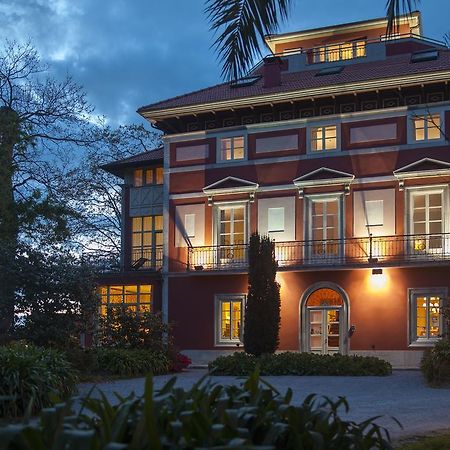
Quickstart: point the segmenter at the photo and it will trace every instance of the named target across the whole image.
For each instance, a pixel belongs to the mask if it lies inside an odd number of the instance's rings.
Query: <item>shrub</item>
[[[344,397],[335,402],[310,395],[299,406],[291,405],[292,389],[282,396],[261,379],[256,371],[240,387],[215,385],[205,381],[197,383],[188,391],[173,386],[177,379],[173,378],[155,393],[151,377],[146,379],[144,397],[138,397],[133,394],[126,398],[118,397],[112,405],[104,395],[83,400],[84,414],[72,415],[68,406],[60,405],[43,411],[40,423],[27,424],[0,428],[0,447],[27,450],[50,448],[54,450],[87,448],[91,450],[110,449],[192,449],[196,448],[237,449],[294,450],[391,449],[389,433],[370,419],[360,423],[344,420],[339,415],[341,410],[348,413],[348,405]]]
[[[187,356],[179,352],[174,352],[171,354],[170,363],[170,369],[169,367],[170,372],[181,372],[188,367],[189,367],[192,362],[190,358]]]
[[[421,369],[427,382],[431,385],[437,386],[450,383],[450,340],[445,339],[436,343],[432,349],[427,349],[425,352],[421,362]]]
[[[170,329],[168,325],[163,322],[160,314],[145,312],[137,313],[126,308],[111,308],[106,316],[99,317],[98,338],[98,343],[101,347],[139,349],[145,349],[155,351],[164,351],[171,345],[170,338]]]
[[[98,368],[99,372],[103,372],[109,374],[128,377],[137,376],[143,376],[149,374],[158,375],[168,373],[170,362],[165,352],[155,352],[150,350],[130,349],[100,349],[95,350],[97,354],[98,362]]]
[[[28,407],[30,413],[38,412],[42,407],[50,406],[55,399],[63,399],[67,397],[73,392],[77,379],[75,372],[62,353],[55,350],[39,348],[21,343],[16,343],[9,346],[0,347],[0,416],[6,416],[15,417],[24,414]]]
[[[232,375],[237,376],[248,375],[254,371],[256,367],[260,367],[261,374],[266,375],[326,375],[367,376],[371,375],[384,376],[392,373],[392,366],[387,362],[375,357],[358,356],[354,355],[350,356],[337,354],[333,355],[321,355],[310,353],[302,353],[284,352],[276,354],[267,354],[257,357],[241,352],[236,352],[232,355],[222,356],[209,363],[209,371],[215,375]]]
[[[248,277],[249,283],[248,295],[245,308],[245,320],[244,347],[246,352],[258,356],[264,353],[273,353],[277,349],[279,341],[280,313],[280,287],[276,280],[277,263],[275,259],[275,246],[268,236],[262,237],[257,233],[253,233],[250,238],[249,251],[249,273]]]

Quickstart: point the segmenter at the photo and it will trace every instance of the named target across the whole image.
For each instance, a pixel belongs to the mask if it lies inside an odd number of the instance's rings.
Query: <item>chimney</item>
[[[281,58],[277,56],[269,56],[264,58],[263,71],[264,87],[269,88],[281,85],[281,70],[283,62]]]

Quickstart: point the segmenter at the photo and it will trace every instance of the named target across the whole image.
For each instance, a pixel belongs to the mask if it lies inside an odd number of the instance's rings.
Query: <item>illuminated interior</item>
[[[100,311],[101,315],[106,315],[109,308],[118,307],[124,307],[135,312],[150,312],[152,307],[152,285],[113,285],[109,286],[103,286],[99,288],[101,302]]]
[[[440,297],[424,296],[421,297],[417,297],[416,314],[416,324],[417,328],[416,331],[418,339],[431,339],[440,337],[441,334]]]
[[[221,340],[240,341],[241,335],[242,311],[242,300],[223,300],[220,302],[221,314],[221,332],[220,334]]]

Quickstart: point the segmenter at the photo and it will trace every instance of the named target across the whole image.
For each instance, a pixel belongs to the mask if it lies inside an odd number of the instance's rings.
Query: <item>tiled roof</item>
[[[340,73],[323,76],[315,76],[319,69],[296,72],[282,72],[281,85],[265,89],[263,78],[249,86],[236,88],[230,87],[230,83],[224,83],[155,103],[142,107],[137,111],[141,113],[199,104],[228,100],[239,99],[277,93],[303,90],[380,79],[380,88],[383,79],[401,76],[450,70],[450,50],[441,50],[438,59],[416,63],[410,63],[411,54],[405,54],[392,56],[382,60],[346,65]]]
[[[150,150],[142,153],[103,165],[101,168],[117,176],[122,177],[126,168],[144,165],[147,163],[155,163],[163,161],[164,151],[164,147],[159,147],[159,148]]]

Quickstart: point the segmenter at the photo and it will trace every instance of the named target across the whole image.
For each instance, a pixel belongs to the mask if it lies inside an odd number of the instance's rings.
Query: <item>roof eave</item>
[[[286,101],[290,101],[301,100],[307,98],[312,98],[329,97],[330,95],[363,92],[376,89],[380,89],[380,83],[382,82],[383,89],[387,89],[414,85],[423,83],[432,82],[448,81],[450,74],[450,69],[445,71],[429,72],[396,77],[382,78],[320,87],[293,91],[286,91],[273,93],[212,102],[206,103],[200,103],[170,108],[156,109],[139,108],[141,116],[148,120],[157,122],[172,117],[210,112],[211,111],[226,110],[231,108],[242,107],[242,108],[270,103],[282,103]]]

